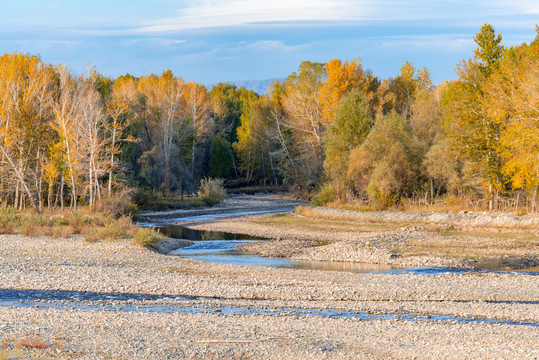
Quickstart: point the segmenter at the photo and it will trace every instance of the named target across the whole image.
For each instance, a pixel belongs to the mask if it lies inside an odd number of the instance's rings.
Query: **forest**
[[[539,26],[533,42],[505,48],[501,37],[491,25],[485,24],[473,38],[477,46],[473,54],[456,65],[458,79],[434,85],[427,69],[406,61],[394,78],[381,79],[365,68],[359,58],[346,61],[335,59],[322,63],[305,61],[283,81],[274,81],[264,96],[223,82],[209,89],[195,82],[187,82],[170,71],[137,77],[127,74],[114,79],[103,76],[91,65],[79,76],[63,65],[46,64],[39,56],[21,53],[9,53],[0,57],[0,202],[20,209],[88,206],[92,208],[102,199],[131,196],[172,199],[195,193],[202,179],[223,179],[227,187],[253,186],[285,188],[317,204],[352,204],[381,209],[404,204],[456,205],[485,210],[508,210],[526,206],[529,211],[535,211],[539,184]]]

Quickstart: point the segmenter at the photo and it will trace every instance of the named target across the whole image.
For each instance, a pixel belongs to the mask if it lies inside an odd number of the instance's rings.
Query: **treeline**
[[[210,94],[203,85],[195,83],[186,83],[168,71],[139,78],[126,75],[113,80],[102,76],[91,67],[84,75],[76,76],[64,66],[52,66],[41,61],[39,57],[18,53],[11,53],[0,57],[0,202],[19,208],[32,206],[38,211],[45,207],[75,207],[79,204],[87,204],[92,208],[97,200],[111,197],[127,188],[145,189],[153,196],[171,196],[195,191],[200,177],[206,175],[228,177],[235,161],[229,144],[235,141],[235,130],[239,123],[242,99],[255,94],[226,84],[217,85]]]
[[[383,208],[410,199],[421,199],[426,204],[441,198],[445,203],[477,203],[483,199],[482,206],[491,210],[499,208],[500,195],[523,190],[532,197],[532,210],[535,210],[539,180],[539,33],[532,43],[508,48],[501,45],[502,36],[486,23],[474,37],[477,47],[470,59],[461,61],[457,66],[458,80],[434,86],[426,68],[416,69],[412,63],[405,63],[395,78],[380,80],[362,67],[360,60],[342,62],[336,59],[324,64],[305,62],[282,83],[274,83],[267,96],[250,99],[250,105],[242,115],[242,123],[238,131],[238,141],[233,146],[240,161],[240,169],[247,178],[289,182],[301,186],[307,191],[316,188],[315,205],[329,202],[362,203]]]
[[[149,196],[173,197],[194,192],[203,177],[223,178],[230,185],[248,184],[285,186],[306,196],[313,196],[314,203],[353,202],[385,207],[413,198],[450,200],[483,199],[495,210],[500,194],[523,189],[536,200],[539,181],[539,36],[529,44],[508,48],[502,47],[501,38],[490,25],[484,25],[474,38],[477,48],[473,56],[457,65],[459,80],[434,86],[427,70],[406,62],[395,78],[381,80],[363,67],[359,59],[345,62],[335,59],[325,64],[305,62],[283,82],[275,81],[266,95],[260,96],[252,91],[221,83],[208,90],[196,82],[187,83],[170,71],[136,78],[126,74],[114,80],[101,76],[93,67],[78,77],[65,67],[46,64],[39,57],[18,53],[6,54],[0,58],[0,201],[20,208],[31,205],[37,209],[88,204],[93,207],[98,200],[113,197],[127,188],[142,190]]]

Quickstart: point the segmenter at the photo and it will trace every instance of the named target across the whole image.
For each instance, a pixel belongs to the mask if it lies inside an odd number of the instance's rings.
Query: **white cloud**
[[[182,9],[178,17],[167,18],[158,20],[138,29],[141,32],[165,32],[189,29],[218,27],[239,26],[257,23],[319,21],[332,21],[330,22],[357,20],[361,18],[365,18],[371,14],[367,7],[363,5],[365,1],[341,0],[282,0],[264,1],[242,0],[208,0],[190,2],[190,5]]]
[[[153,46],[166,47],[183,44],[187,42],[187,40],[179,39],[173,39],[154,37],[148,38],[141,38],[129,39],[119,42],[120,45],[129,47],[132,46]]]
[[[303,48],[307,45],[305,44],[296,45],[292,46],[286,45],[283,41],[273,40],[265,40],[261,41],[257,41],[249,44],[247,47],[259,50],[270,51],[278,51],[280,52],[297,50],[298,49]]]
[[[437,1],[415,0],[404,1],[400,0],[188,0],[186,6],[178,10],[178,15],[170,17],[153,20],[134,30],[134,32],[149,34],[156,33],[162,33],[193,29],[240,26],[258,24],[316,22],[326,22],[335,23],[386,20],[403,20],[450,19],[461,20],[465,18],[483,18],[487,15],[522,14],[534,14],[539,13],[539,9],[535,0],[513,0],[510,4],[505,0],[441,0]]]
[[[474,48],[474,40],[465,36],[461,37],[457,35],[425,35],[411,36],[387,37],[381,39],[378,45],[383,48],[408,49],[413,48],[419,50],[428,50],[439,51],[447,53],[459,53],[463,51],[469,50]]]

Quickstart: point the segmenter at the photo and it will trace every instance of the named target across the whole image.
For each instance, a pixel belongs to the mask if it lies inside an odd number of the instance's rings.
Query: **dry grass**
[[[479,212],[488,211],[488,202],[485,200],[480,200],[469,198],[459,198],[449,195],[428,202],[423,199],[416,199],[404,198],[398,203],[382,210],[394,211],[419,212],[443,212],[452,213]],[[515,198],[499,198],[498,209],[492,213],[509,213],[515,215],[522,216],[527,214],[532,210],[528,200],[522,197],[517,208]],[[373,205],[369,202],[347,203],[340,201],[334,201],[326,203],[324,206],[332,208],[359,211],[378,211],[382,209]]]
[[[162,235],[157,231],[150,228],[143,228],[136,231],[133,238],[133,243],[142,246],[156,246],[163,239],[163,235]]]
[[[387,247],[389,251],[397,253],[403,256],[423,256],[428,255],[475,259],[487,257],[519,257],[529,254],[539,254],[539,233],[527,230],[503,228],[504,229],[481,228],[468,231],[445,227],[434,224],[429,225],[420,224],[433,233],[432,236],[426,235],[416,237],[412,235],[407,237],[405,241],[384,244],[379,246]],[[390,222],[361,220],[335,216],[323,216],[314,211],[311,207],[300,206],[295,209],[295,215],[282,215],[266,218],[259,221],[286,226],[326,232],[382,232],[396,230],[410,224]]]
[[[136,225],[134,225],[130,218],[124,217],[120,217],[119,219],[115,220],[105,223],[102,227],[97,230],[98,238],[108,241],[116,241],[133,237],[133,236],[137,229]]]
[[[40,336],[34,335],[26,335],[25,337],[17,339],[14,342],[15,347],[22,348],[22,347],[34,349],[46,349],[51,347],[51,345],[45,342]]]
[[[438,230],[437,232],[443,236],[433,236],[416,240],[413,237],[407,241],[392,249],[403,256],[434,255],[441,255],[450,257],[475,259],[487,257],[502,257],[506,256],[519,257],[530,254],[539,254],[539,234],[528,231],[474,231]]]
[[[28,349],[49,349],[52,345],[46,342],[38,335],[28,334],[22,337],[18,337],[4,338],[0,346],[4,349],[9,349],[7,348],[13,347],[17,349],[27,348]]]
[[[346,219],[341,219],[322,217],[315,214],[313,216],[303,215],[309,213],[308,210],[299,214],[296,212],[297,215],[278,215],[265,218],[256,221],[291,227],[307,228],[311,230],[316,229],[323,231],[337,231],[360,232],[372,232],[389,231],[397,229],[403,225],[379,222],[367,222],[353,221]]]
[[[68,238],[75,234],[82,234],[90,242],[94,242],[99,240],[110,241],[115,241],[133,238],[138,228],[129,217],[123,217],[115,218],[113,214],[92,212],[87,208],[82,208],[72,212],[68,210],[64,212],[56,211],[49,213],[37,214],[30,212],[17,212],[12,208],[2,206],[0,209],[0,233],[9,234],[19,233],[28,237],[49,236],[55,238]]]

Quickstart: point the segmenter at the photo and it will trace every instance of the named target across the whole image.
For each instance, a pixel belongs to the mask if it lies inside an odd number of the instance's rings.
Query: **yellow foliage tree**
[[[40,173],[46,158],[48,143],[52,135],[48,125],[54,87],[54,74],[50,66],[43,63],[38,57],[20,53],[4,54],[0,59],[0,151],[2,155],[2,164],[7,163],[10,167],[16,184],[15,191],[15,207],[19,200],[19,188],[20,186],[36,210],[39,211],[41,179]]]
[[[503,172],[510,177],[511,184],[515,188],[528,189],[533,195],[533,210],[535,210],[539,185],[539,49],[539,30],[538,37],[529,45],[524,45],[506,50],[503,59],[486,87],[485,106],[489,116],[505,126],[499,138],[502,148],[500,153],[504,160]]]
[[[363,91],[367,81],[366,76],[363,70],[360,58],[342,63],[340,59],[331,59],[325,66],[326,75],[327,79],[320,88],[319,93],[321,105],[323,121],[327,124],[332,123],[335,119],[336,115],[336,111],[342,98],[352,89],[356,89]]]

